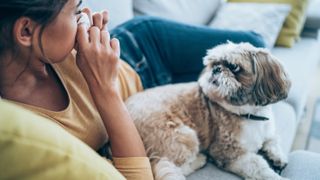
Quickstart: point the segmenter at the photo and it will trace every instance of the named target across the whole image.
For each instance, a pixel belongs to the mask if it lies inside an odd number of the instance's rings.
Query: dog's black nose
[[[213,69],[212,73],[215,75],[216,74],[222,73],[221,72],[221,67],[219,66],[215,66]]]

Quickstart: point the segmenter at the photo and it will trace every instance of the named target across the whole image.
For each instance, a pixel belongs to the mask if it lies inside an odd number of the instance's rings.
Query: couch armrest
[[[304,27],[308,29],[320,29],[320,0],[311,0],[309,4],[305,25]]]
[[[320,0],[310,0],[309,6],[307,12],[306,19],[303,30],[301,36],[303,37],[307,37],[316,39],[319,37],[320,31],[320,10],[319,12],[320,6]]]

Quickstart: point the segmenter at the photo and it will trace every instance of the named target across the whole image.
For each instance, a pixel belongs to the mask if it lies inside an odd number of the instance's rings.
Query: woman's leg
[[[241,42],[249,42],[254,45],[259,47],[263,47],[264,43],[260,35],[253,32],[241,31],[233,31],[212,29],[205,27],[197,27],[152,17],[141,17],[132,20],[118,27],[111,32],[112,36],[116,37],[120,40],[122,53],[121,57],[131,65],[139,74],[142,80],[144,87],[146,88],[169,83],[192,81],[196,80],[203,67],[202,60],[206,53],[206,50],[220,44],[225,43],[229,40],[236,43]]]

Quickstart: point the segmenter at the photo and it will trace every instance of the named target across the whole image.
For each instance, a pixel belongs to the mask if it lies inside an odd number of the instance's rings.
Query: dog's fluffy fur
[[[269,167],[268,161],[273,167],[283,168],[287,162],[286,156],[281,151],[275,130],[274,119],[269,104],[274,103],[287,97],[290,83],[282,66],[269,52],[261,48],[256,48],[248,43],[236,44],[229,42],[209,50],[204,60],[205,68],[201,74],[198,82],[184,83],[153,88],[133,96],[127,100],[126,104],[142,138],[153,168],[155,179],[185,179],[185,176],[206,164],[206,157],[210,157],[216,165],[241,176],[247,179],[283,179]],[[243,118],[239,114],[250,114],[267,117],[268,121],[256,121]],[[258,150],[264,152],[266,160],[258,154]]]

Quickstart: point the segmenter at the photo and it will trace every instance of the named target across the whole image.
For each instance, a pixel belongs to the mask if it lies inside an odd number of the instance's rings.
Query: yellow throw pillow
[[[51,121],[34,114],[17,106],[0,99],[0,179],[58,179],[78,179],[76,180],[107,179],[114,180],[121,179],[125,179],[109,162],[101,157],[88,146],[67,132],[58,125]]]
[[[281,3],[290,4],[292,8],[290,13],[286,19],[277,39],[276,44],[276,45],[288,47],[292,47],[297,39],[299,39],[300,34],[302,30],[305,21],[306,15],[306,11],[308,3],[308,0],[228,0],[228,2],[243,2],[264,3]]]

